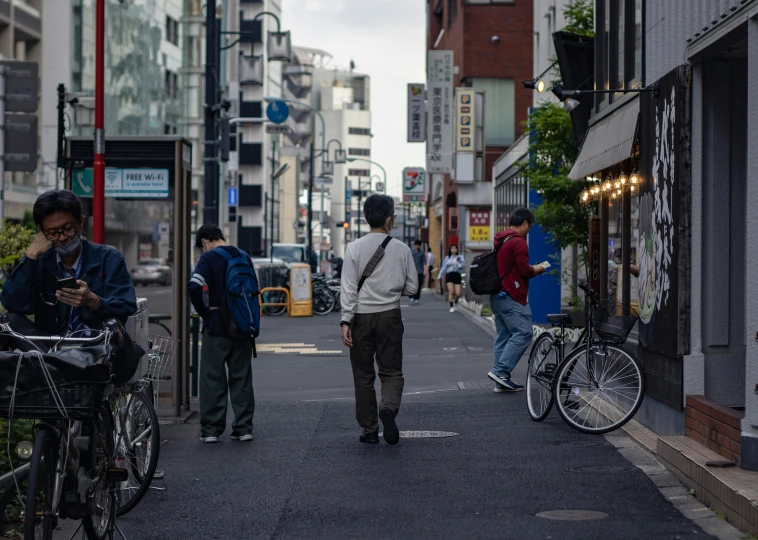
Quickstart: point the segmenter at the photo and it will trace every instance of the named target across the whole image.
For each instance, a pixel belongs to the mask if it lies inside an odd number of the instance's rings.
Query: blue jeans
[[[513,370],[533,340],[532,313],[528,304],[522,305],[508,296],[490,295],[490,304],[496,324],[496,335],[494,345],[494,354],[495,364],[491,373],[509,379]]]

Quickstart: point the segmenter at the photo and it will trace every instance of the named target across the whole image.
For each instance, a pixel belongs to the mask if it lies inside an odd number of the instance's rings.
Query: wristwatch
[[[349,327],[351,326],[351,323],[346,321],[341,321],[340,323],[340,327],[345,326],[345,325]]]

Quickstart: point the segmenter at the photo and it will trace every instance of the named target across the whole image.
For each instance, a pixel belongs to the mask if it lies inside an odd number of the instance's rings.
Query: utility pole
[[[218,202],[219,190],[217,154],[217,128],[216,124],[217,116],[217,80],[218,38],[216,34],[216,0],[206,0],[206,54],[205,87],[205,120],[204,153],[204,198],[203,223],[219,225],[219,206]]]
[[[4,190],[5,184],[4,180],[5,168],[5,132],[6,118],[5,109],[6,87],[6,68],[0,65],[0,227],[4,221]]]
[[[104,244],[105,169],[104,98],[104,37],[105,15],[105,0],[97,0],[96,9],[96,58],[95,73],[95,128],[93,178],[93,243]]]
[[[313,128],[310,143],[310,161],[309,184],[308,190],[307,229],[308,238],[307,239],[307,244],[309,249],[308,254],[308,263],[311,264],[311,259],[313,251],[313,237],[312,222],[313,198],[314,176],[314,155],[315,133],[315,115],[313,115],[314,119],[312,123]]]
[[[66,92],[65,85],[61,83],[57,86],[58,106],[57,147],[57,168],[64,168],[64,161],[65,147],[64,143],[65,139],[65,96]],[[56,176],[56,190],[58,181]]]

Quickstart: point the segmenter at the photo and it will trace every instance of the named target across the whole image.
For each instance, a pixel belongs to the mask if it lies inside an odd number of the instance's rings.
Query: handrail
[[[288,316],[290,311],[290,292],[287,288],[281,287],[265,287],[260,292],[260,296],[261,300],[260,305],[261,316],[263,313],[263,306],[285,306]],[[264,293],[270,291],[277,291],[284,292],[287,300],[286,303],[276,303],[264,302],[262,301]]]
[[[27,463],[17,468],[2,475],[0,475],[0,488],[4,487],[7,484],[11,482],[14,476],[20,474],[30,467],[30,463]]]

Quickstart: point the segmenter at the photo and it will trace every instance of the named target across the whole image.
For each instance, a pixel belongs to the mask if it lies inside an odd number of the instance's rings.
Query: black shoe
[[[379,439],[378,432],[373,432],[375,433],[364,434],[359,437],[359,441],[362,443],[371,444],[377,444],[379,443]]]
[[[386,442],[391,445],[396,445],[399,441],[399,431],[395,421],[395,414],[387,407],[383,407],[379,412],[379,417],[384,427],[383,435]]]

